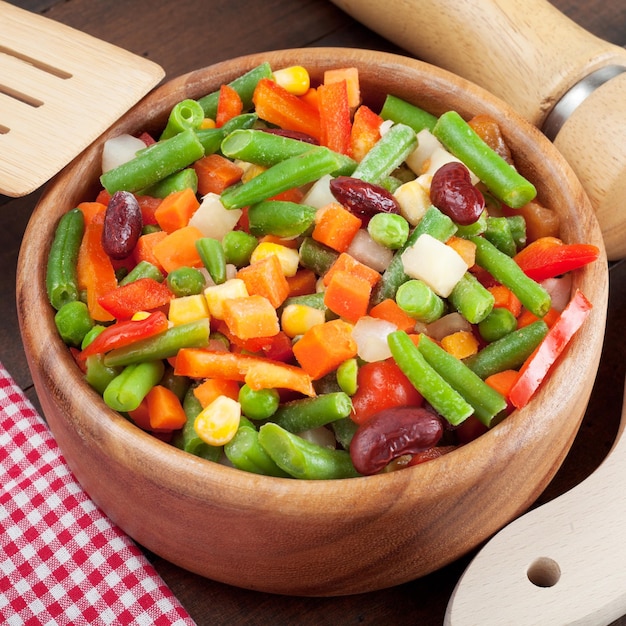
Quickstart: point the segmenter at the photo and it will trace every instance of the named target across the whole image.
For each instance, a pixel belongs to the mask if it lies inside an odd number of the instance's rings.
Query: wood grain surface
[[[153,60],[165,68],[168,78],[234,56],[280,48],[310,46],[349,46],[400,52],[399,48],[354,21],[327,0],[214,0],[211,4],[194,0],[137,0],[94,2],[87,0],[24,0],[12,3],[40,13]],[[472,555],[424,578],[379,592],[344,597],[319,599],[278,596],[242,590],[199,577],[155,557],[155,566],[198,624],[317,624],[421,624],[427,626],[442,625],[449,596]],[[623,260],[610,266],[609,307],[605,345],[595,386],[581,429],[562,468],[538,501],[547,502],[582,481],[600,464],[613,443],[621,409],[626,349],[623,329],[626,324],[626,264]],[[37,404],[18,331],[15,307],[15,268],[22,234],[39,196],[39,191],[18,200],[0,196],[3,223],[0,229],[0,320],[0,359],[29,397]],[[589,31],[618,45],[626,44],[626,5],[616,0],[555,0],[553,4]],[[626,617],[614,623],[626,626]]]

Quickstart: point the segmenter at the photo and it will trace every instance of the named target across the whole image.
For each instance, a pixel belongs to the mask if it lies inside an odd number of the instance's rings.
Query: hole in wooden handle
[[[26,63],[40,70],[64,80],[72,78],[72,74],[60,68],[53,66],[42,61],[19,52],[7,47],[0,45],[0,52]]]
[[[530,582],[539,587],[551,587],[557,584],[561,575],[560,567],[556,561],[548,557],[540,557],[533,562],[529,567],[527,571],[527,575]]]

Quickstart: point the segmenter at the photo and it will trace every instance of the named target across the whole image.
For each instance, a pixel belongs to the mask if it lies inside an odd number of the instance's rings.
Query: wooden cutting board
[[[163,78],[166,73],[160,66],[151,61],[55,21],[16,7],[0,0],[0,193],[14,197],[26,195],[41,186],[65,166]]]

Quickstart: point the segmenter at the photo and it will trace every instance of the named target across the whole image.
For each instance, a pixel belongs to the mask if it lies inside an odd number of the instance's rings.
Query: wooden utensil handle
[[[449,70],[478,84],[507,102],[527,119],[540,128],[551,109],[570,89],[591,73],[609,65],[626,66],[626,50],[596,37],[572,21],[545,0],[454,0],[388,0],[382,5],[379,0],[333,0],[335,4],[369,27],[421,59]],[[612,79],[596,90],[583,106],[576,108],[560,131],[555,142],[581,180],[594,206],[602,228],[609,258],[614,259],[626,256],[626,209],[619,205],[622,182],[626,175],[626,156],[622,147],[626,142],[624,82]],[[612,142],[598,142],[598,132],[611,136]],[[591,147],[593,156],[581,154]]]

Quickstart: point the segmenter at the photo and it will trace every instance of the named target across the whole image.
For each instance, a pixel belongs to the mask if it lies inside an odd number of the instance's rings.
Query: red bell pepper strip
[[[117,319],[130,319],[137,311],[150,311],[166,305],[174,296],[165,283],[161,283],[154,279],[145,277],[114,289],[99,297],[98,304]]]
[[[551,367],[562,352],[573,336],[583,323],[592,309],[592,305],[585,297],[580,290],[577,290],[567,306],[562,312],[541,343],[520,369],[519,376],[509,392],[509,402],[518,409],[524,407],[534,394],[548,373]]]
[[[215,123],[218,128],[222,126],[231,119],[241,114],[243,110],[243,102],[237,91],[229,85],[226,84],[221,86],[219,93]]]
[[[156,311],[143,320],[129,320],[119,321],[108,327],[103,331],[84,349],[77,355],[78,359],[83,361],[89,356],[96,354],[104,353],[116,348],[120,348],[131,344],[164,331],[168,329],[168,320],[165,314],[160,311]]]
[[[339,82],[320,85],[318,89],[321,137],[320,143],[334,151],[344,154],[348,154],[350,147],[351,127],[352,127],[350,107],[349,108],[347,85],[345,80]]]
[[[599,257],[600,251],[596,245],[579,243],[567,244],[555,237],[542,237],[531,243],[515,255],[514,259],[522,269],[526,275],[538,282],[560,275],[583,266],[594,261]]]

